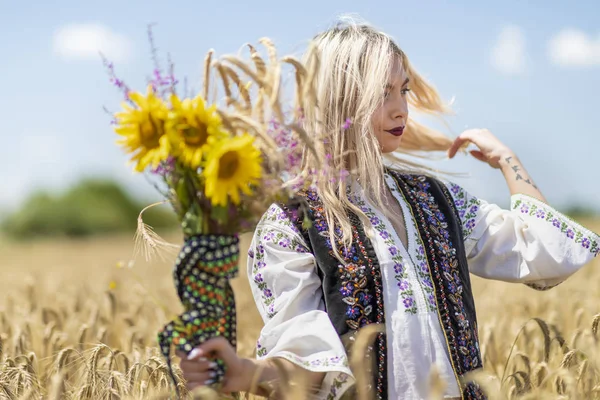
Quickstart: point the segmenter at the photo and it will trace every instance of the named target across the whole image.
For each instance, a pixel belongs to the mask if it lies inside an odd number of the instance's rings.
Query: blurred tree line
[[[86,179],[81,181],[62,194],[56,195],[42,191],[32,194],[21,206],[17,211],[3,219],[0,224],[0,228],[6,236],[18,239],[31,239],[43,237],[83,237],[92,235],[125,232],[134,232],[137,225],[137,217],[139,213],[148,203],[141,202],[128,195],[126,191],[117,183],[111,180],[91,179]],[[176,218],[169,205],[161,205],[144,212],[144,222],[155,228],[176,228]]]
[[[110,180],[84,179],[65,192],[59,195],[42,192],[33,193],[17,211],[0,221],[0,229],[6,236],[17,239],[32,239],[44,237],[82,237],[94,235],[127,232],[133,233],[136,228],[138,214],[148,203],[132,198],[117,182]],[[144,213],[144,222],[156,229],[177,228],[177,220],[169,205],[156,206]],[[597,213],[590,208],[577,205],[573,205],[562,210],[566,214],[577,221],[597,217]]]

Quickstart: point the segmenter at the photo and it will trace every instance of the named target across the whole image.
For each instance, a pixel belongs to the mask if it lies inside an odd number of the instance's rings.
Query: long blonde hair
[[[347,198],[346,193],[348,182],[343,179],[336,179],[335,173],[344,170],[350,172],[352,179],[358,180],[371,204],[381,210],[386,209],[383,199],[384,177],[384,158],[372,128],[371,117],[383,100],[385,84],[390,73],[393,57],[398,57],[410,81],[411,92],[408,99],[410,110],[433,114],[443,114],[449,111],[434,88],[417,73],[404,53],[388,35],[378,31],[366,23],[344,18],[334,27],[316,36],[311,43],[318,57],[306,56],[303,61],[309,70],[314,68],[318,71],[314,79],[316,104],[303,104],[305,130],[320,139],[318,149],[321,159],[327,158],[332,168],[315,182],[319,196],[323,203],[332,244],[336,243],[334,229],[337,224],[341,229],[342,235],[341,239],[346,247],[352,243],[351,224],[347,213],[348,209],[355,213],[363,223],[368,233],[372,233],[372,225],[366,215]],[[453,139],[409,119],[399,152],[409,154],[448,150]],[[319,161],[312,152],[305,152],[303,162],[304,174],[313,175]],[[398,169],[426,171],[417,164],[402,160],[392,155],[384,156],[393,160]],[[352,121],[351,125],[342,128],[348,119]],[[333,250],[341,261],[336,245]]]

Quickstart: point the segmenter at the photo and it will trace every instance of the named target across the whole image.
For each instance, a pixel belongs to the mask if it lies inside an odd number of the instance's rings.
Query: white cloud
[[[123,62],[129,57],[132,49],[131,41],[125,36],[112,31],[106,26],[99,24],[72,24],[61,27],[55,32],[53,44],[54,50],[59,55],[68,59],[92,59],[97,60],[101,52],[112,61]]]
[[[552,37],[548,43],[548,55],[551,61],[555,64],[564,67],[583,67],[600,66],[600,36],[595,40],[580,30],[572,29],[564,29]]]
[[[490,61],[493,67],[498,71],[507,75],[518,75],[522,74],[526,71],[527,57],[525,49],[525,35],[519,27],[510,25],[503,28],[499,35],[490,55]]]

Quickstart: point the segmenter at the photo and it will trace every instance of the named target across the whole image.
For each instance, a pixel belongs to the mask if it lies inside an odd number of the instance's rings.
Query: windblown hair
[[[305,104],[303,108],[306,131],[323,139],[319,149],[321,159],[330,158],[329,176],[316,180],[317,191],[324,205],[332,245],[336,243],[334,229],[337,224],[341,229],[343,242],[346,247],[352,242],[350,221],[347,214],[348,210],[354,212],[364,224],[368,233],[372,233],[372,226],[365,214],[346,197],[348,182],[333,175],[342,170],[348,171],[352,179],[360,183],[369,201],[380,210],[389,215],[384,200],[384,158],[389,158],[399,170],[427,173],[427,168],[389,154],[383,155],[374,133],[371,121],[372,115],[383,102],[385,85],[396,56],[410,80],[409,106],[410,110],[439,115],[449,112],[436,90],[415,71],[405,54],[390,37],[366,24],[347,19],[317,36],[310,42],[318,57],[313,57],[310,51],[303,61],[308,69],[314,68],[317,72],[313,80],[317,104]],[[419,154],[435,151],[446,151],[450,146],[453,139],[409,119],[398,153]],[[304,152],[303,167],[307,175],[317,169],[318,160],[314,153]],[[346,129],[341,129],[349,117],[353,123]],[[338,249],[333,248],[340,259]]]

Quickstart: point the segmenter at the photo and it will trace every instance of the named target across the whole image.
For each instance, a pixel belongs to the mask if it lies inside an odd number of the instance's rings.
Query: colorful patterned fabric
[[[235,347],[236,343],[236,320],[234,295],[229,281],[238,274],[239,244],[239,237],[231,235],[198,235],[187,238],[181,250],[174,266],[173,276],[176,289],[185,311],[174,320],[167,324],[159,334],[158,339],[162,354],[165,358],[179,398],[176,380],[172,370],[170,354],[172,344],[178,350],[188,353],[194,348],[214,337],[223,336]],[[221,383],[225,374],[225,366],[221,360],[217,360],[215,384]]]

